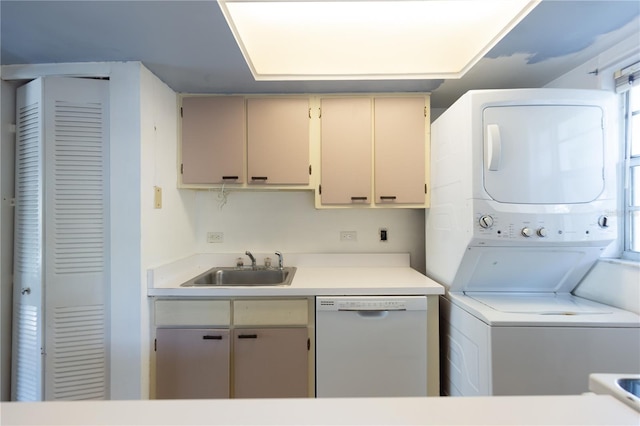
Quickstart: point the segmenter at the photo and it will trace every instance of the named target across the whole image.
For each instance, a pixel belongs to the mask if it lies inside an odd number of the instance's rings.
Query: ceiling
[[[631,37],[637,37],[640,45],[640,0],[602,1],[544,0],[462,78],[457,80],[299,81],[255,81],[215,0],[183,1],[115,1],[56,1],[0,0],[0,65],[21,64],[120,61],[140,61],[176,92],[189,93],[315,93],[338,92],[432,92],[432,108],[446,108],[462,94],[471,89],[529,87],[541,87],[618,43]]]

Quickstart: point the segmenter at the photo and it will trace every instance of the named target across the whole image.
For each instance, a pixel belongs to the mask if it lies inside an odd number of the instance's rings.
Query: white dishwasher
[[[427,296],[372,296],[362,297],[316,297],[316,397],[368,397],[427,396]]]

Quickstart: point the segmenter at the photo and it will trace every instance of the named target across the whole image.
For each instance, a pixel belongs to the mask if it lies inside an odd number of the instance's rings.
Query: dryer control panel
[[[513,214],[490,211],[476,211],[474,215],[474,238],[481,240],[486,244],[495,243],[511,243],[515,242],[523,244],[564,243],[608,243],[615,238],[617,230],[615,214],[610,215],[605,212],[593,212],[562,214],[549,213],[545,214],[527,214],[523,213]]]

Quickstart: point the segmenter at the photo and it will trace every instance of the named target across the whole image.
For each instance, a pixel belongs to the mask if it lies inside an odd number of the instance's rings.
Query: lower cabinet
[[[307,299],[289,300],[257,300],[211,301],[156,301],[155,312],[156,335],[155,346],[155,394],[157,399],[250,398],[300,398],[312,396],[310,377],[313,373],[311,344],[312,328],[309,320]],[[204,314],[210,307],[217,310],[217,315]],[[219,313],[228,308],[229,312]]]
[[[234,329],[234,344],[233,397],[238,398],[274,398],[295,397],[299,398],[308,396],[308,333],[306,328],[257,328],[253,329]]]
[[[203,329],[161,328],[156,331],[156,398],[162,399],[230,398],[230,335],[229,330],[219,329]]]

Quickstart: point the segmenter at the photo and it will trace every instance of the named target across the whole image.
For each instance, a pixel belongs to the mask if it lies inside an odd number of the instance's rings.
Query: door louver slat
[[[103,190],[104,172],[102,154],[102,111],[99,105],[58,101],[55,104],[55,188],[54,214],[56,230],[54,252],[55,270],[57,274],[69,274],[102,272],[104,267],[104,243],[103,239],[104,227],[103,206],[104,194]]]

